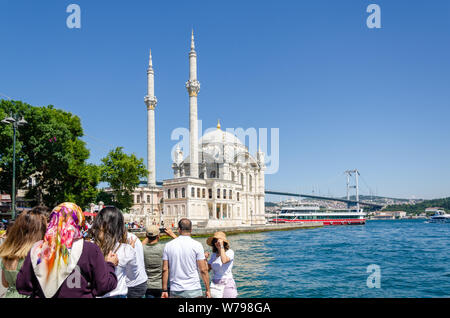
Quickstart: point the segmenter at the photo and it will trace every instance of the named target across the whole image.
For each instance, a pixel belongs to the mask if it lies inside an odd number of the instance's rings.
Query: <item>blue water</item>
[[[344,226],[330,226],[321,228],[234,235],[228,237],[232,248],[235,252],[235,261],[233,271],[240,297],[368,297],[450,297],[450,224],[431,224],[421,220],[403,220],[381,221],[367,221],[366,225]],[[367,267],[372,264],[378,265],[380,270],[380,288],[368,288],[367,281],[372,272],[367,273]],[[204,244],[205,250],[210,250],[204,239],[196,239]]]

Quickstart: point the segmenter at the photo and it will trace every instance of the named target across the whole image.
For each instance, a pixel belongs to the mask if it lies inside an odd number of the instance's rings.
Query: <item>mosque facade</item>
[[[144,217],[147,223],[160,224],[162,220],[165,226],[175,225],[180,218],[187,217],[198,227],[222,227],[260,225],[265,223],[265,179],[264,175],[265,167],[264,153],[258,150],[254,156],[250,154],[248,148],[232,133],[222,130],[219,121],[216,129],[205,134],[199,140],[198,133],[198,109],[197,105],[200,88],[200,84],[197,78],[197,54],[195,49],[194,34],[191,34],[191,48],[189,52],[189,79],[185,84],[189,97],[189,155],[185,156],[182,150],[178,146],[173,155],[174,160],[172,164],[173,178],[163,181],[162,187],[156,185],[155,152],[155,112],[157,100],[154,94],[154,74],[151,53],[147,72],[148,84],[148,91],[145,101],[147,108],[147,122],[148,184],[135,190],[133,194],[134,204],[131,210],[135,220],[137,216]]]

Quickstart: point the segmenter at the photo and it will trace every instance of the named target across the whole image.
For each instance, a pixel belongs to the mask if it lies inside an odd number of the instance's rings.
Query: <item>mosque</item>
[[[133,194],[134,204],[132,208],[130,217],[136,221],[159,224],[163,221],[165,225],[176,224],[180,218],[187,217],[198,227],[222,227],[260,225],[265,224],[264,207],[265,200],[264,153],[257,150],[256,157],[252,156],[245,145],[234,134],[222,130],[219,121],[215,130],[207,133],[199,139],[198,134],[197,102],[200,89],[200,84],[197,78],[197,54],[195,49],[194,36],[192,31],[191,40],[191,48],[189,52],[189,79],[185,84],[189,97],[189,155],[185,156],[178,146],[173,157],[172,169],[174,174],[172,179],[164,180],[162,187],[156,185],[155,152],[155,112],[157,100],[154,94],[154,73],[151,52],[147,72],[148,92],[144,99],[147,107],[147,124],[148,182],[146,186],[137,188]]]

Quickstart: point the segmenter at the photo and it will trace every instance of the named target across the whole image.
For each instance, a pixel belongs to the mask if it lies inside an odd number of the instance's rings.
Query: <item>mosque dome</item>
[[[231,144],[242,145],[242,142],[234,135],[228,132],[223,131],[219,129],[217,129],[217,130],[209,132],[203,136],[200,140],[201,145],[202,144],[223,144],[221,143]]]
[[[216,130],[212,131],[209,132],[202,136],[200,140],[200,144],[206,145],[207,144],[220,144],[224,143],[227,144],[231,144],[239,146],[243,146],[242,142],[240,141],[238,137],[231,133],[230,132],[222,131],[220,127],[220,123],[218,123],[217,128]]]

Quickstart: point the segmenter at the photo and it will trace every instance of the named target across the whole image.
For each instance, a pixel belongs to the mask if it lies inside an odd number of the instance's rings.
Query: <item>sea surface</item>
[[[328,226],[320,228],[233,235],[227,236],[235,253],[233,273],[238,289],[239,297],[297,298],[324,297],[338,298],[371,297],[450,297],[450,224],[436,224],[428,223],[424,220],[368,220],[365,225],[340,226]],[[211,251],[211,247],[206,245],[206,238],[197,238],[203,245],[206,251]],[[379,272],[372,269],[378,268]]]

